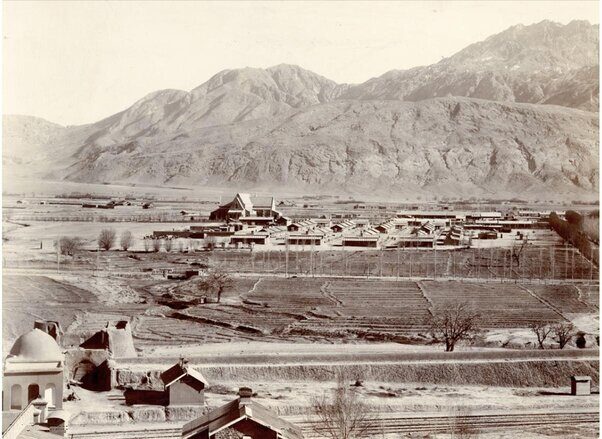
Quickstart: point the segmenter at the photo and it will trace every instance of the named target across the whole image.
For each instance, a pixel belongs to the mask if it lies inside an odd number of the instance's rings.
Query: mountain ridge
[[[598,47],[597,26],[578,21],[563,25],[543,21],[534,25],[513,27],[470,46],[436,64],[405,70],[391,71],[358,85],[341,84],[295,65],[281,64],[264,69],[248,68],[222,70],[191,91],[164,89],[146,95],[128,108],[98,122],[81,126],[46,129],[46,134],[24,136],[23,128],[11,130],[21,134],[33,158],[27,172],[75,181],[115,181],[192,184],[247,185],[286,185],[331,190],[367,187],[369,191],[385,187],[407,192],[437,191],[459,195],[531,192],[535,195],[549,188],[568,194],[598,192],[598,113]],[[20,144],[15,135],[3,138],[4,143]],[[585,42],[578,50],[569,50],[579,41]],[[261,165],[253,162],[252,156],[261,157]],[[542,149],[541,138],[548,142],[547,149]],[[287,161],[286,153],[297,159]],[[19,126],[14,119],[4,121]],[[491,122],[494,113],[499,124]]]

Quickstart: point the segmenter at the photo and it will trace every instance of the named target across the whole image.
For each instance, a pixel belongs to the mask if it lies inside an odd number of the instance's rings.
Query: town
[[[362,399],[372,414],[360,420],[368,435],[393,436],[420,431],[445,434],[494,430],[506,422],[521,428],[538,425],[582,422],[586,429],[598,423],[595,389],[598,373],[594,365],[600,333],[588,317],[597,314],[598,290],[597,238],[589,224],[597,221],[595,206],[571,207],[501,204],[496,209],[466,204],[395,205],[320,197],[279,198],[239,192],[221,201],[114,198],[92,203],[70,197],[5,197],[4,283],[5,311],[21,318],[4,319],[6,355],[4,387],[5,435],[17,430],[71,437],[162,437],[220,437],[222,429],[234,429],[252,437],[320,437],[321,424],[312,405],[334,373]],[[451,309],[461,318],[475,318],[470,330],[444,349],[434,324]],[[484,370],[504,367],[500,360],[509,358],[517,365],[501,388],[497,370],[490,376]],[[438,406],[452,388],[469,398],[442,412]],[[530,413],[506,413],[526,390],[533,405]],[[510,402],[487,411],[488,386],[493,386]],[[422,398],[428,398],[422,418],[402,413]],[[547,393],[562,392],[585,396],[553,402]],[[33,298],[50,288],[55,300],[36,305]],[[420,385],[411,390],[397,387],[420,372]],[[541,370],[526,381],[523,374],[535,365]],[[462,375],[446,377],[442,367],[452,367]],[[465,373],[464,361],[470,361],[472,373]]]

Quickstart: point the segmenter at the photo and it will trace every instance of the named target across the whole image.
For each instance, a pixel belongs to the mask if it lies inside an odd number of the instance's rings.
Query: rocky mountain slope
[[[598,54],[599,46],[598,27],[582,21],[574,21],[565,26],[547,21],[529,26],[518,25],[473,45],[434,65],[402,71],[392,71],[359,85],[350,87],[342,96],[349,99],[397,99],[414,101],[436,97],[461,96],[500,101],[562,105],[597,112],[599,91]]]
[[[565,26],[544,22],[529,26],[515,26],[434,65],[389,73],[359,85],[341,85],[297,66],[281,65],[266,69],[247,68],[220,72],[192,91],[163,90],[148,95],[124,111],[91,125],[65,128],[21,117],[5,118],[4,146],[24,152],[29,157],[27,174],[86,182],[127,182],[197,184],[268,187],[284,185],[291,188],[327,191],[385,191],[389,193],[434,196],[509,196],[530,194],[534,197],[550,191],[570,197],[598,191],[598,114],[590,110],[598,110],[598,27],[579,21]]]
[[[184,135],[160,134],[105,148],[87,148],[65,176],[71,181],[96,181],[169,182],[203,184],[233,184],[244,182],[263,187],[285,184],[290,187],[336,190],[343,187],[355,191],[371,191],[385,188],[403,193],[434,192],[440,195],[506,195],[544,192],[548,190],[571,193],[572,189],[595,190],[598,181],[597,156],[598,120],[596,114],[557,107],[499,103],[463,98],[441,98],[418,102],[380,101],[338,101],[310,107],[281,120],[268,119],[202,128]]]
[[[46,145],[51,144],[54,140],[64,129],[62,126],[52,123],[40,118],[30,116],[14,115],[3,115],[3,158],[6,163],[17,165],[30,161],[33,155]]]

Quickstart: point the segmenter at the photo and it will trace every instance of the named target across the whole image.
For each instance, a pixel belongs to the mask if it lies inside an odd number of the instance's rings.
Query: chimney
[[[32,401],[32,405],[33,405],[35,409],[34,414],[34,423],[41,424],[46,422],[46,414],[47,404],[48,404],[46,400],[40,397]]]
[[[189,361],[182,356],[181,356],[179,360],[179,366],[183,369],[185,369]]]
[[[250,404],[253,393],[252,389],[248,387],[239,387],[240,404]]]

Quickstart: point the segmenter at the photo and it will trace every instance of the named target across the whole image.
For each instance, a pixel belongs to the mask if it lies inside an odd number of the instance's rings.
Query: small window
[[[22,390],[20,385],[16,384],[11,387],[10,402],[10,408],[13,410],[20,410],[23,408],[22,405]]]
[[[55,399],[56,387],[54,383],[50,383],[46,385],[46,386],[44,394],[44,398],[50,407],[55,407],[56,405]]]
[[[28,388],[28,403],[34,400],[40,396],[40,389],[38,384],[30,384]]]

